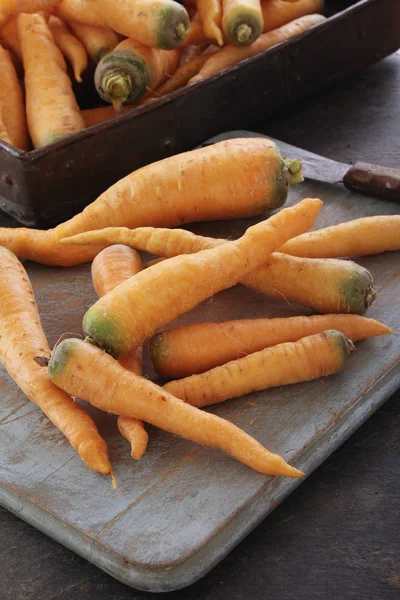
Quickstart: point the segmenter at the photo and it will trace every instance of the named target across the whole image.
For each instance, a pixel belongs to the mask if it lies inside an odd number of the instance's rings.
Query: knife
[[[212,137],[199,146],[204,147],[223,140],[241,137],[261,137],[270,139],[276,143],[282,155],[286,155],[292,158],[300,158],[302,162],[302,168],[304,177],[322,182],[337,184],[343,184],[347,189],[371,196],[393,200],[400,202],[400,170],[392,168],[361,162],[357,162],[353,165],[344,164],[321,156],[265,135],[247,130],[234,130]]]

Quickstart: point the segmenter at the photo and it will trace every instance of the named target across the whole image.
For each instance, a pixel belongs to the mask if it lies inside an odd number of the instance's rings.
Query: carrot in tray
[[[224,141],[211,146],[172,156],[137,170],[112,186],[82,212],[54,229],[46,231],[22,228],[0,228],[0,245],[6,246],[18,256],[51,265],[70,266],[90,261],[104,246],[68,246],[58,243],[60,239],[91,230],[112,226],[137,227],[147,225],[167,227],[197,221],[222,220],[249,217],[281,206],[286,200],[289,184],[302,180],[298,161],[284,161],[273,141],[262,138],[248,138]]]
[[[261,35],[251,46],[239,47],[232,45],[228,45],[223,48],[216,54],[211,56],[197,75],[190,80],[189,83],[194,83],[221,71],[241,61],[254,56],[278,44],[295,36],[320,23],[327,19],[319,14],[307,15],[291,22],[279,28]]]
[[[127,417],[138,418],[164,430],[201,444],[219,448],[255,470],[268,475],[279,475],[291,477],[301,477],[303,473],[290,465],[280,456],[269,451],[253,438],[230,422],[208,412],[199,410],[176,398],[165,390],[145,378],[137,376],[124,369],[110,356],[94,346],[78,339],[68,339],[62,341],[53,351],[48,369],[50,379],[60,388],[108,412]]]
[[[375,320],[357,315],[339,314],[301,316],[282,318],[264,318],[195,324],[166,330],[153,337],[150,344],[151,359],[155,370],[160,376],[170,379],[177,379],[205,372],[233,360],[278,344],[297,341],[308,336],[332,329],[342,332],[345,336],[353,342],[371,337],[393,333],[389,327]]]
[[[76,36],[84,46],[88,54],[96,65],[105,56],[110,52],[118,45],[119,41],[118,37],[112,29],[104,27],[96,27],[77,22],[78,21],[69,21],[68,23]]]
[[[193,406],[200,408],[224,401],[230,398],[241,396],[259,390],[307,381],[339,372],[344,368],[347,358],[354,349],[353,343],[337,330],[327,330],[301,339],[297,341],[279,344],[231,361],[208,371],[165,384],[162,388]]]
[[[29,147],[29,140],[25,112],[23,93],[10,53],[0,45],[0,71],[1,75],[0,94],[0,102],[2,106],[2,119],[12,145],[20,150],[27,150]]]
[[[7,23],[1,28],[0,35],[0,44],[2,44],[4,48],[12,52],[12,53],[22,64],[22,56],[21,49],[19,41],[17,23],[17,16],[9,19]]]
[[[103,106],[90,109],[83,109],[81,112],[87,128],[88,127],[94,126],[116,117],[119,115],[113,106]],[[121,106],[121,114],[128,112],[135,107],[131,105]]]
[[[64,22],[77,21],[91,26],[100,27],[106,27],[108,26],[105,18],[101,11],[98,10],[98,2],[91,0],[62,0],[60,4],[57,6],[56,13]]]
[[[66,25],[57,17],[51,16],[48,23],[55,42],[57,46],[65,57],[67,58],[72,66],[76,81],[82,83],[82,74],[88,66],[88,56],[85,48],[78,38],[70,32]]]
[[[119,284],[128,279],[143,269],[143,264],[139,254],[134,250],[124,245],[113,245],[105,249],[97,255],[93,261],[91,269],[93,283],[95,290],[100,298]],[[127,417],[118,417],[118,428],[120,432],[131,444],[131,457],[137,460],[141,458],[146,451],[148,440],[148,435],[141,420]],[[119,361],[124,368],[138,375],[142,375],[142,348],[138,347],[123,357]]]
[[[10,145],[12,145],[12,142],[6,127],[3,120],[3,108],[1,102],[0,104],[0,141],[4,141]]]
[[[35,357],[50,357],[50,349],[41,325],[38,311],[29,279],[23,266],[12,253],[0,246],[0,288],[1,292],[0,307],[0,361],[26,396],[40,408],[59,430],[63,433],[85,462],[88,467],[103,474],[111,474],[111,465],[109,461],[106,444],[99,434],[93,421],[80,405],[50,381],[46,369],[35,362]]]
[[[303,231],[310,228],[322,205],[320,199],[305,199],[292,207],[284,209],[269,219],[249,228],[241,238],[195,254],[177,256],[154,265],[121,284],[96,302],[86,313],[83,320],[83,329],[85,334],[91,341],[116,357],[122,356],[141,344],[158,329],[181,314],[190,310],[219,291],[236,284],[244,274],[256,268],[265,262],[270,254],[286,240],[295,235],[297,230]]]
[[[34,147],[38,148],[56,141],[81,130],[86,127],[74,95],[71,82],[66,72],[67,68],[63,56],[55,43],[51,32],[44,17],[38,14],[21,14],[18,18],[18,28],[22,51],[25,75],[26,103],[28,126]]]
[[[324,0],[261,0],[261,9],[263,14],[264,26],[263,31],[264,33],[283,26],[294,20],[309,14],[322,13],[324,9]]]
[[[269,257],[267,262],[242,278],[241,283],[252,289],[287,302],[296,302],[323,313],[349,313],[364,314],[376,297],[372,276],[367,269],[351,261],[328,259],[316,259],[300,258],[276,252]],[[126,228],[108,228],[101,230],[88,232],[64,239],[61,243],[78,245],[122,243],[137,249],[165,257],[170,257],[182,254],[190,254],[222,244],[227,240],[210,238],[196,235],[186,230],[144,227],[131,230]]]
[[[98,63],[95,73],[95,82],[96,88],[101,98],[113,105],[118,113],[122,104],[132,104],[145,94],[147,90],[153,90],[169,76],[175,72],[179,61],[179,50],[168,51],[157,48],[151,48],[131,39],[125,39]]]
[[[256,41],[263,32],[263,16],[261,8],[260,0],[222,0],[223,6],[223,11],[222,26],[224,35],[229,43],[240,46],[249,45]]]
[[[205,37],[216,42],[220,46],[224,44],[222,29],[222,0],[197,0],[197,8],[200,20]]]

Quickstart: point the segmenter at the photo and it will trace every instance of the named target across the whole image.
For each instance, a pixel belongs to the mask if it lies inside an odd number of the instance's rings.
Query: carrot
[[[400,215],[386,215],[384,216],[374,216],[361,218],[311,232],[309,234],[300,236],[291,242],[284,245],[281,250],[288,254],[313,258],[357,256],[371,255],[388,251],[400,250]]]
[[[10,54],[0,44],[0,71],[1,75],[0,96],[0,102],[2,106],[2,116],[4,125],[8,133],[12,145],[21,150],[27,150],[29,146],[28,135],[25,113],[25,109],[22,89]]]
[[[347,359],[354,346],[342,333],[334,330],[330,330],[305,337],[297,341],[284,343],[255,352],[244,357],[234,360],[203,373],[170,382],[165,385],[164,389],[192,405],[200,408],[224,401],[230,398],[241,396],[256,391],[284,385],[307,381],[339,372],[344,368]]]
[[[88,59],[85,47],[83,45],[77,37],[71,33],[63,22],[57,17],[51,16],[48,23],[55,42],[57,46],[65,57],[69,60],[73,68],[75,80],[82,83],[82,79],[81,75],[88,65]]]
[[[222,5],[221,0],[197,0],[197,8],[203,31],[206,37],[211,40],[215,40],[220,47],[224,43],[222,31]]]
[[[239,320],[219,323],[203,323],[180,327],[164,331],[152,338],[150,348],[152,362],[155,370],[160,376],[170,379],[176,379],[204,372],[233,360],[278,344],[297,341],[308,336],[320,333],[331,328],[341,332],[353,342],[375,336],[393,333],[391,329],[378,321],[357,315],[330,314],[267,319],[267,318]]]
[[[227,45],[216,54],[212,55],[196,76],[189,81],[189,84],[194,83],[221,71],[241,61],[254,56],[284,41],[296,36],[326,19],[322,15],[316,14],[311,14],[293,21],[277,29],[261,35],[254,43],[249,46],[239,48],[232,45]]]
[[[31,15],[23,14],[18,17],[18,28],[21,45],[25,73],[26,107],[29,130],[35,149],[53,142],[86,128],[74,95],[70,79],[66,73],[66,66],[63,56],[55,44],[50,30],[43,16],[36,14]]]
[[[217,447],[254,469],[265,474],[273,474],[291,477],[302,477],[302,472],[287,464],[282,457],[268,451],[253,438],[231,423],[213,414],[199,410],[179,400],[146,378],[139,377],[122,368],[113,358],[94,346],[78,339],[68,339],[63,341],[53,350],[48,369],[50,379],[60,388],[108,412],[128,417],[138,418],[162,429],[204,445]]]
[[[22,56],[21,49],[18,36],[17,21],[17,17],[13,17],[15,18],[10,18],[8,22],[2,28],[0,34],[0,43],[8,50],[12,52],[15,57],[22,63]]]
[[[211,43],[205,39],[197,44],[191,44],[185,45],[182,49],[180,54],[179,67],[183,66],[186,63],[203,53],[203,52],[207,47]]]
[[[177,69],[180,53],[176,50],[169,51],[145,46],[131,39],[126,39],[119,44],[98,63],[95,73],[95,85],[100,96],[106,101],[113,104],[117,111],[123,103],[131,104],[144,95],[148,89],[153,90]]]
[[[84,119],[87,128],[99,124],[108,120],[120,116],[115,110],[113,106],[103,106],[90,109],[83,109],[81,113]],[[128,106],[121,106],[121,113],[124,114],[135,108],[129,104]]]
[[[91,0],[62,0],[60,4],[57,6],[56,13],[61,19],[67,22],[76,21],[90,26],[99,27],[108,27],[107,22],[103,12],[98,10],[98,2]]]
[[[143,263],[138,253],[127,246],[115,245],[105,249],[96,256],[92,264],[92,277],[94,288],[100,298],[119,284],[128,279],[143,269]],[[149,436],[144,428],[143,422],[137,419],[125,417],[118,417],[118,427],[120,432],[131,444],[131,457],[137,460],[141,458],[146,450]],[[120,364],[126,369],[138,375],[142,375],[142,348],[137,348],[120,359]]]
[[[0,140],[5,142],[10,145],[12,145],[12,142],[7,129],[4,123],[3,118],[3,109],[1,103],[0,104]]]
[[[322,205],[320,199],[306,199],[290,208],[284,209],[269,219],[249,228],[239,240],[225,243],[215,248],[201,251],[193,255],[183,255],[172,258],[155,265],[116,287],[102,298],[86,312],[83,322],[84,332],[92,341],[117,358],[138,346],[156,330],[183,313],[188,311],[217,292],[236,284],[244,274],[256,268],[268,259],[269,254],[282,245],[284,240],[294,236],[297,230],[306,230],[311,226]]]
[[[61,2],[63,0],[0,0],[0,12],[4,17],[24,13],[37,13],[41,11],[49,12],[53,12]]]
[[[6,246],[18,256],[51,265],[70,266],[89,261],[104,247],[67,247],[57,242],[61,239],[79,233],[113,225],[135,227],[146,225],[161,226],[170,226],[196,221],[241,218],[262,213],[282,205],[286,199],[290,182],[299,181],[298,161],[284,161],[274,143],[263,138],[247,138],[226,141],[204,148],[191,151],[173,156],[139,169],[113,185],[81,213],[52,230],[45,231],[22,228],[12,229],[0,228],[0,245]]]
[[[73,21],[69,21],[69,24],[74,33],[84,46],[88,54],[96,64],[107,54],[113,50],[118,45],[119,41],[118,37],[112,29],[103,27],[96,27]]]
[[[90,468],[103,474],[111,474],[111,467],[108,457],[106,444],[99,434],[93,421],[78,403],[74,402],[72,398],[55,386],[48,378],[47,370],[37,364],[33,358],[40,356],[50,356],[50,349],[41,325],[38,311],[30,282],[24,268],[14,255],[4,248],[0,247],[0,291],[1,295],[0,306],[0,361],[29,400],[37,404],[46,415],[65,436]]]
[[[223,13],[222,26],[225,38],[232,44],[241,46],[245,45],[249,45],[256,41],[263,32],[263,16],[261,8],[260,0],[222,0],[223,4]]]
[[[276,298],[298,303],[323,313],[351,313],[364,314],[376,297],[371,274],[368,270],[350,261],[330,259],[316,259],[300,258],[274,252],[265,264],[244,276],[241,282],[250,288]],[[183,254],[190,254],[222,244],[227,240],[202,237],[185,230],[144,227],[132,230],[125,228],[108,228],[76,235],[60,241],[64,244],[87,244],[108,245],[118,243],[127,245],[143,251],[166,257],[171,257]]]
[[[283,26],[294,20],[309,14],[322,13],[324,9],[324,0],[261,0],[261,8],[263,16],[264,26],[263,31],[264,33]]]
[[[190,21],[188,33],[183,44],[184,47],[191,45],[195,45],[204,43],[208,40],[205,35],[201,21],[200,21],[198,15]]]

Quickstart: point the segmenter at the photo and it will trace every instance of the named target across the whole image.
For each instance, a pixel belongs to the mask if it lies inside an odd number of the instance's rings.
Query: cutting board
[[[136,588],[158,592],[174,590],[188,585],[201,577],[218,562],[298,485],[302,480],[263,476],[215,449],[203,447],[148,426],[150,441],[147,453],[138,463],[131,459],[127,442],[118,434],[115,417],[88,407],[107,443],[119,487],[113,489],[110,479],[91,472],[64,438],[33,404],[27,400],[4,370],[0,370],[0,504],[121,581]],[[344,372],[324,379],[260,392],[232,400],[209,410],[230,420],[309,475],[364,421],[400,386],[400,347],[398,334],[359,342]],[[53,268],[27,263],[26,268],[31,279],[46,333],[52,346],[63,335],[80,336],[82,315],[96,299],[87,265],[69,269]],[[280,300],[274,300],[239,285],[217,295],[168,326],[241,318],[289,316],[310,313],[306,308]],[[324,207],[315,224],[318,228],[365,216],[397,213],[400,205],[351,193],[340,186],[307,181],[290,189],[288,206],[307,196],[323,198]],[[367,314],[384,322],[398,332],[400,328],[400,251],[358,259],[359,263],[368,268],[374,275],[377,299]],[[258,219],[192,225],[189,229],[202,234],[221,237],[237,237]],[[148,376],[155,377],[145,351],[145,371]]]

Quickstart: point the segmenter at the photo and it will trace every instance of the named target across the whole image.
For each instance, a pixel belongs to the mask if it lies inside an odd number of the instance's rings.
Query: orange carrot
[[[249,45],[256,41],[263,32],[263,16],[261,8],[260,0],[222,0],[223,6],[223,13],[222,26],[225,38],[232,44],[239,45]]]
[[[74,21],[69,21],[69,24],[76,36],[82,43],[86,49],[87,53],[96,64],[106,55],[114,49],[120,41],[114,31],[109,28],[101,27],[95,27]]]
[[[211,40],[215,40],[220,47],[224,43],[222,31],[222,5],[221,0],[197,0],[197,8],[204,35]]]
[[[131,104],[144,95],[148,89],[153,90],[164,81],[167,77],[172,75],[178,66],[179,58],[179,52],[175,50],[168,51],[157,48],[150,48],[131,39],[126,39],[119,44],[98,63],[95,73],[95,85],[100,96],[119,110],[122,104]]]
[[[69,61],[72,65],[76,81],[82,82],[82,78],[81,75],[88,65],[88,59],[85,47],[82,44],[78,38],[70,32],[64,23],[57,17],[51,16],[49,20],[49,26],[55,42],[62,53]]]
[[[114,245],[105,249],[96,256],[92,264],[92,278],[94,287],[99,298],[143,269],[143,264],[139,254],[134,250],[124,245]],[[131,455],[133,459],[139,460],[146,451],[148,440],[148,435],[144,427],[143,422],[138,419],[126,417],[118,417],[118,424],[119,432],[131,443]],[[123,357],[119,361],[124,368],[138,375],[142,375],[142,348],[138,347]]]
[[[12,142],[6,127],[3,120],[3,108],[1,102],[0,104],[0,140],[12,145]]]
[[[188,82],[194,83],[221,71],[241,61],[254,56],[272,47],[281,42],[291,38],[324,21],[326,18],[318,14],[304,16],[270,32],[261,35],[254,43],[249,46],[243,47],[238,47],[231,45],[227,45],[216,54],[212,55],[197,75]]]
[[[312,224],[322,205],[320,199],[306,199],[292,207],[284,209],[269,219],[249,228],[241,238],[192,255],[181,255],[154,265],[121,284],[98,301],[85,314],[83,324],[84,333],[96,344],[117,357],[125,354],[142,343],[157,329],[221,290],[236,284],[245,273],[249,272],[264,263],[272,252],[283,244],[284,240],[294,236],[297,230],[307,230]]]
[[[263,138],[247,138],[226,141],[204,148],[176,155],[137,170],[112,186],[82,212],[53,230],[45,231],[22,228],[16,229],[0,228],[0,245],[6,246],[18,256],[51,265],[70,266],[89,261],[104,247],[67,247],[57,242],[61,239],[79,233],[114,225],[136,227],[144,225],[169,226],[197,221],[239,218],[259,214],[280,206],[285,202],[290,182],[298,180],[298,172],[294,175],[290,172],[294,164],[298,165],[298,161],[285,162],[281,157],[274,143]]]
[[[119,116],[114,107],[112,106],[102,106],[94,108],[81,110],[81,113],[85,121],[86,127],[90,127],[104,122],[108,120]],[[135,107],[131,105],[121,106],[121,113],[124,114],[128,112]]]
[[[309,234],[303,235],[284,245],[281,250],[288,254],[312,258],[356,256],[375,254],[387,251],[400,250],[400,215],[386,215],[361,218],[311,232]]]
[[[38,311],[34,298],[32,288],[24,268],[14,255],[0,246],[0,288],[1,292],[0,309],[0,361],[26,396],[39,407],[53,423],[65,436],[90,468],[103,474],[111,474],[111,466],[108,457],[106,444],[99,434],[93,421],[78,403],[74,402],[72,398],[55,386],[48,378],[47,370],[36,363],[34,357],[50,357],[50,349],[41,325]]]
[[[204,43],[208,41],[205,35],[198,13],[197,12],[193,18],[190,22],[188,33],[183,44],[183,48],[189,45],[195,45]]]
[[[104,14],[98,8],[98,2],[90,0],[62,0],[60,4],[57,7],[56,14],[66,22],[75,21],[95,27],[107,27],[107,22]]]
[[[283,26],[294,20],[309,14],[322,13],[324,9],[324,0],[261,0],[261,7],[263,15],[264,25],[263,31],[264,33]]]
[[[74,95],[70,79],[66,73],[66,66],[63,56],[55,44],[50,30],[43,16],[36,14],[31,15],[23,14],[18,17],[18,28],[22,51],[25,74],[26,106],[29,131],[35,148],[54,142],[85,128],[85,124]]]
[[[10,54],[0,44],[0,71],[1,75],[0,94],[0,102],[2,106],[2,116],[4,125],[8,133],[12,145],[21,150],[27,150],[29,146],[28,135],[25,113],[25,109],[22,89]]]
[[[0,34],[0,43],[8,50],[12,52],[15,57],[22,63],[22,56],[21,49],[18,36],[17,21],[17,17],[13,17],[15,18],[10,18],[8,22],[2,28]]]
[[[163,389],[196,407],[203,407],[224,401],[230,398],[241,396],[259,390],[311,380],[336,373],[342,370],[348,357],[354,346],[342,333],[334,330],[329,330],[305,337],[297,341],[284,343],[255,352],[244,357],[236,359],[201,374],[194,375],[167,383]]]
[[[49,12],[53,12],[61,2],[63,0],[0,0],[0,13],[6,17],[13,15],[24,13],[37,13],[42,11]]]
[[[341,332],[353,342],[371,337],[393,333],[391,329],[378,321],[357,315],[329,314],[331,315],[320,315],[265,319],[251,319],[214,323],[203,323],[180,327],[161,332],[152,339],[150,348],[153,365],[158,375],[170,379],[177,379],[204,372],[233,360],[278,344],[293,342],[329,329],[334,329]]]
[[[179,400],[164,390],[145,378],[137,376],[122,368],[113,358],[94,346],[78,339],[68,339],[63,341],[54,349],[49,365],[49,378],[60,388],[108,412],[128,417],[138,418],[164,430],[205,445],[217,447],[230,454],[243,463],[264,474],[273,474],[291,477],[301,477],[304,473],[287,464],[282,457],[267,450],[253,438],[231,423],[213,414],[199,410]]]

